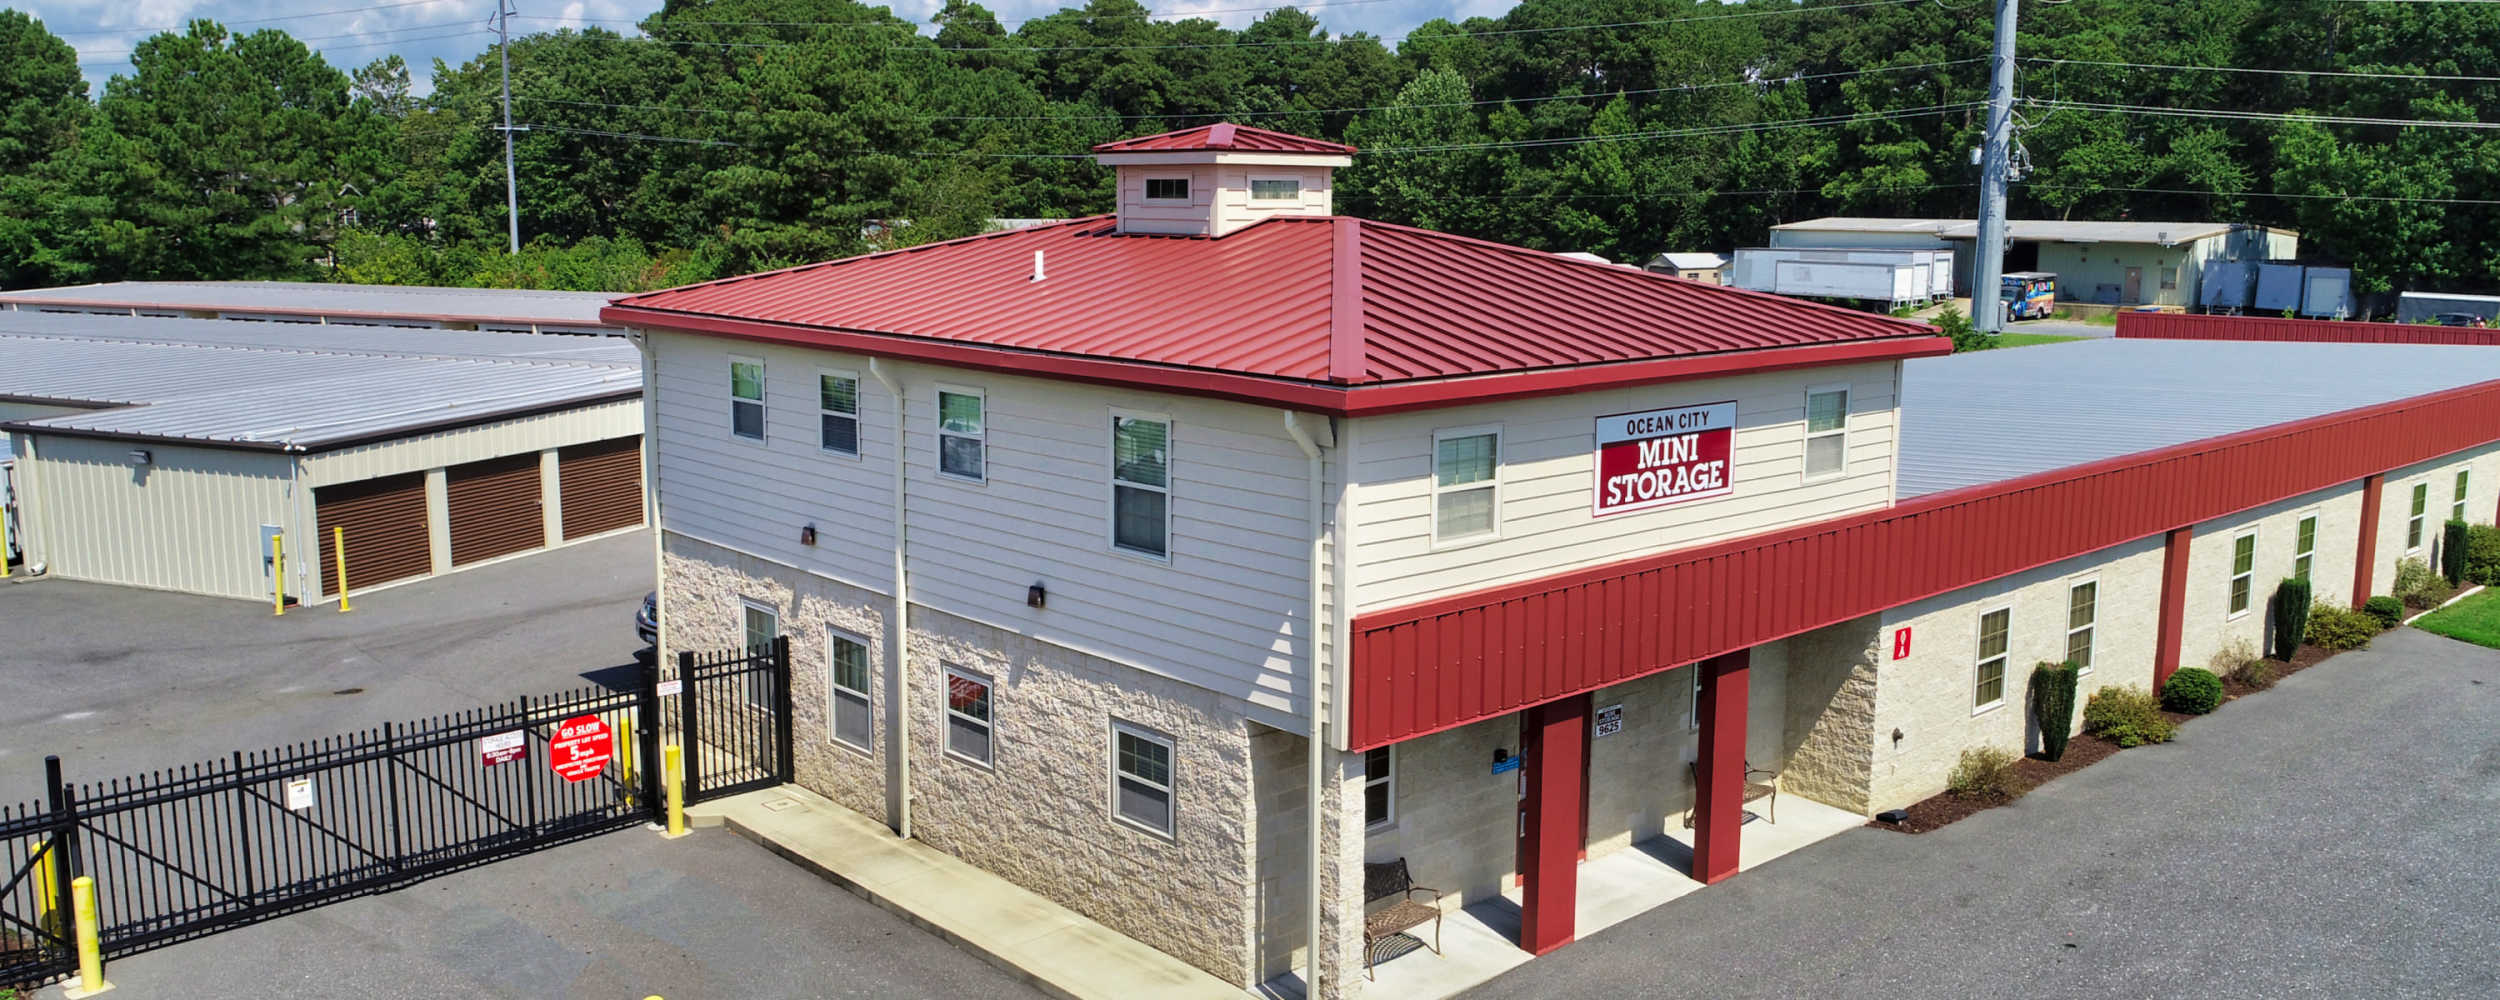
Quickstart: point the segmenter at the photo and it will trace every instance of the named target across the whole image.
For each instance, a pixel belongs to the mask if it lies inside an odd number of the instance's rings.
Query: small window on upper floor
[[[1145,198],[1154,201],[1186,201],[1190,199],[1190,180],[1184,176],[1177,178],[1146,178],[1145,183]]]
[[[1112,418],[1112,542],[1115,548],[1157,558],[1169,557],[1170,423],[1164,420],[1115,414]]]
[[[940,389],[938,393],[938,470],[947,475],[978,481],[986,481],[986,426],[985,397],[977,391]]]
[[[732,358],[730,362],[732,431],[735,436],[761,441],[765,438],[764,365],[760,360]]]
[[[1250,179],[1250,198],[1254,201],[1282,201],[1299,200],[1301,193],[1301,179],[1296,177],[1255,177]]]
[[[858,379],[846,373],[822,373],[820,377],[820,447],[826,451],[856,456],[859,452],[858,431]]]
[[[1846,452],[1846,430],[1849,391],[1844,386],[1825,389],[1809,389],[1807,397],[1805,439],[1805,479],[1812,480],[1839,475],[1845,470]]]
[[[1450,541],[1493,536],[1498,530],[1498,475],[1500,455],[1500,431],[1491,429],[1436,433],[1432,490],[1434,503],[1432,531],[1434,541]]]

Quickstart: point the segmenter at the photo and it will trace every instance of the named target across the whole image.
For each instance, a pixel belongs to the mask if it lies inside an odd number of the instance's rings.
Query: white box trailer
[[[2350,268],[2307,267],[2302,284],[2302,302],[2300,311],[2303,316],[2342,319],[2351,313],[2350,284]]]
[[[1860,299],[1896,306],[1950,298],[1954,276],[1952,251],[1933,249],[1857,248],[1749,248],[1736,250],[1730,270],[1731,283],[1740,288],[1796,296]]]
[[[2478,317],[2487,323],[2500,319],[2500,296],[2453,293],[2428,293],[2407,291],[2398,295],[2397,321],[2403,323],[2430,322],[2443,315],[2457,315]]]

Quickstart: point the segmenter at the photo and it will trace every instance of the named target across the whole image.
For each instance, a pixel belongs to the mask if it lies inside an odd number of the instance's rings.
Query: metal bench
[[[1430,921],[1434,928],[1432,951],[1440,955],[1441,891],[1413,884],[1405,858],[1365,865],[1365,899],[1367,910],[1364,922],[1365,965],[1367,978],[1374,978],[1372,971],[1377,948],[1380,943]],[[1369,904],[1391,899],[1397,900],[1392,905],[1376,910],[1368,909]],[[1417,893],[1431,893],[1431,903],[1417,901]]]

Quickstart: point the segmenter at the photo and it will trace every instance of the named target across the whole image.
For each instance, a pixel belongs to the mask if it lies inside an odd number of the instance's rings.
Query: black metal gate
[[[692,652],[679,653],[677,678],[680,683],[674,735],[683,748],[687,800],[693,803],[786,783],[794,770],[789,642],[786,634],[753,649],[700,656]]]

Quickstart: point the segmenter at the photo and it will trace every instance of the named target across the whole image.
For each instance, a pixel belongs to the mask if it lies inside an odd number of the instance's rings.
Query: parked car
[[[636,633],[640,640],[655,647],[658,641],[658,609],[656,592],[647,594],[635,618]]]
[[[2437,313],[2433,318],[2435,324],[2450,327],[2480,327],[2484,325],[2484,319],[2477,314],[2460,312]]]

